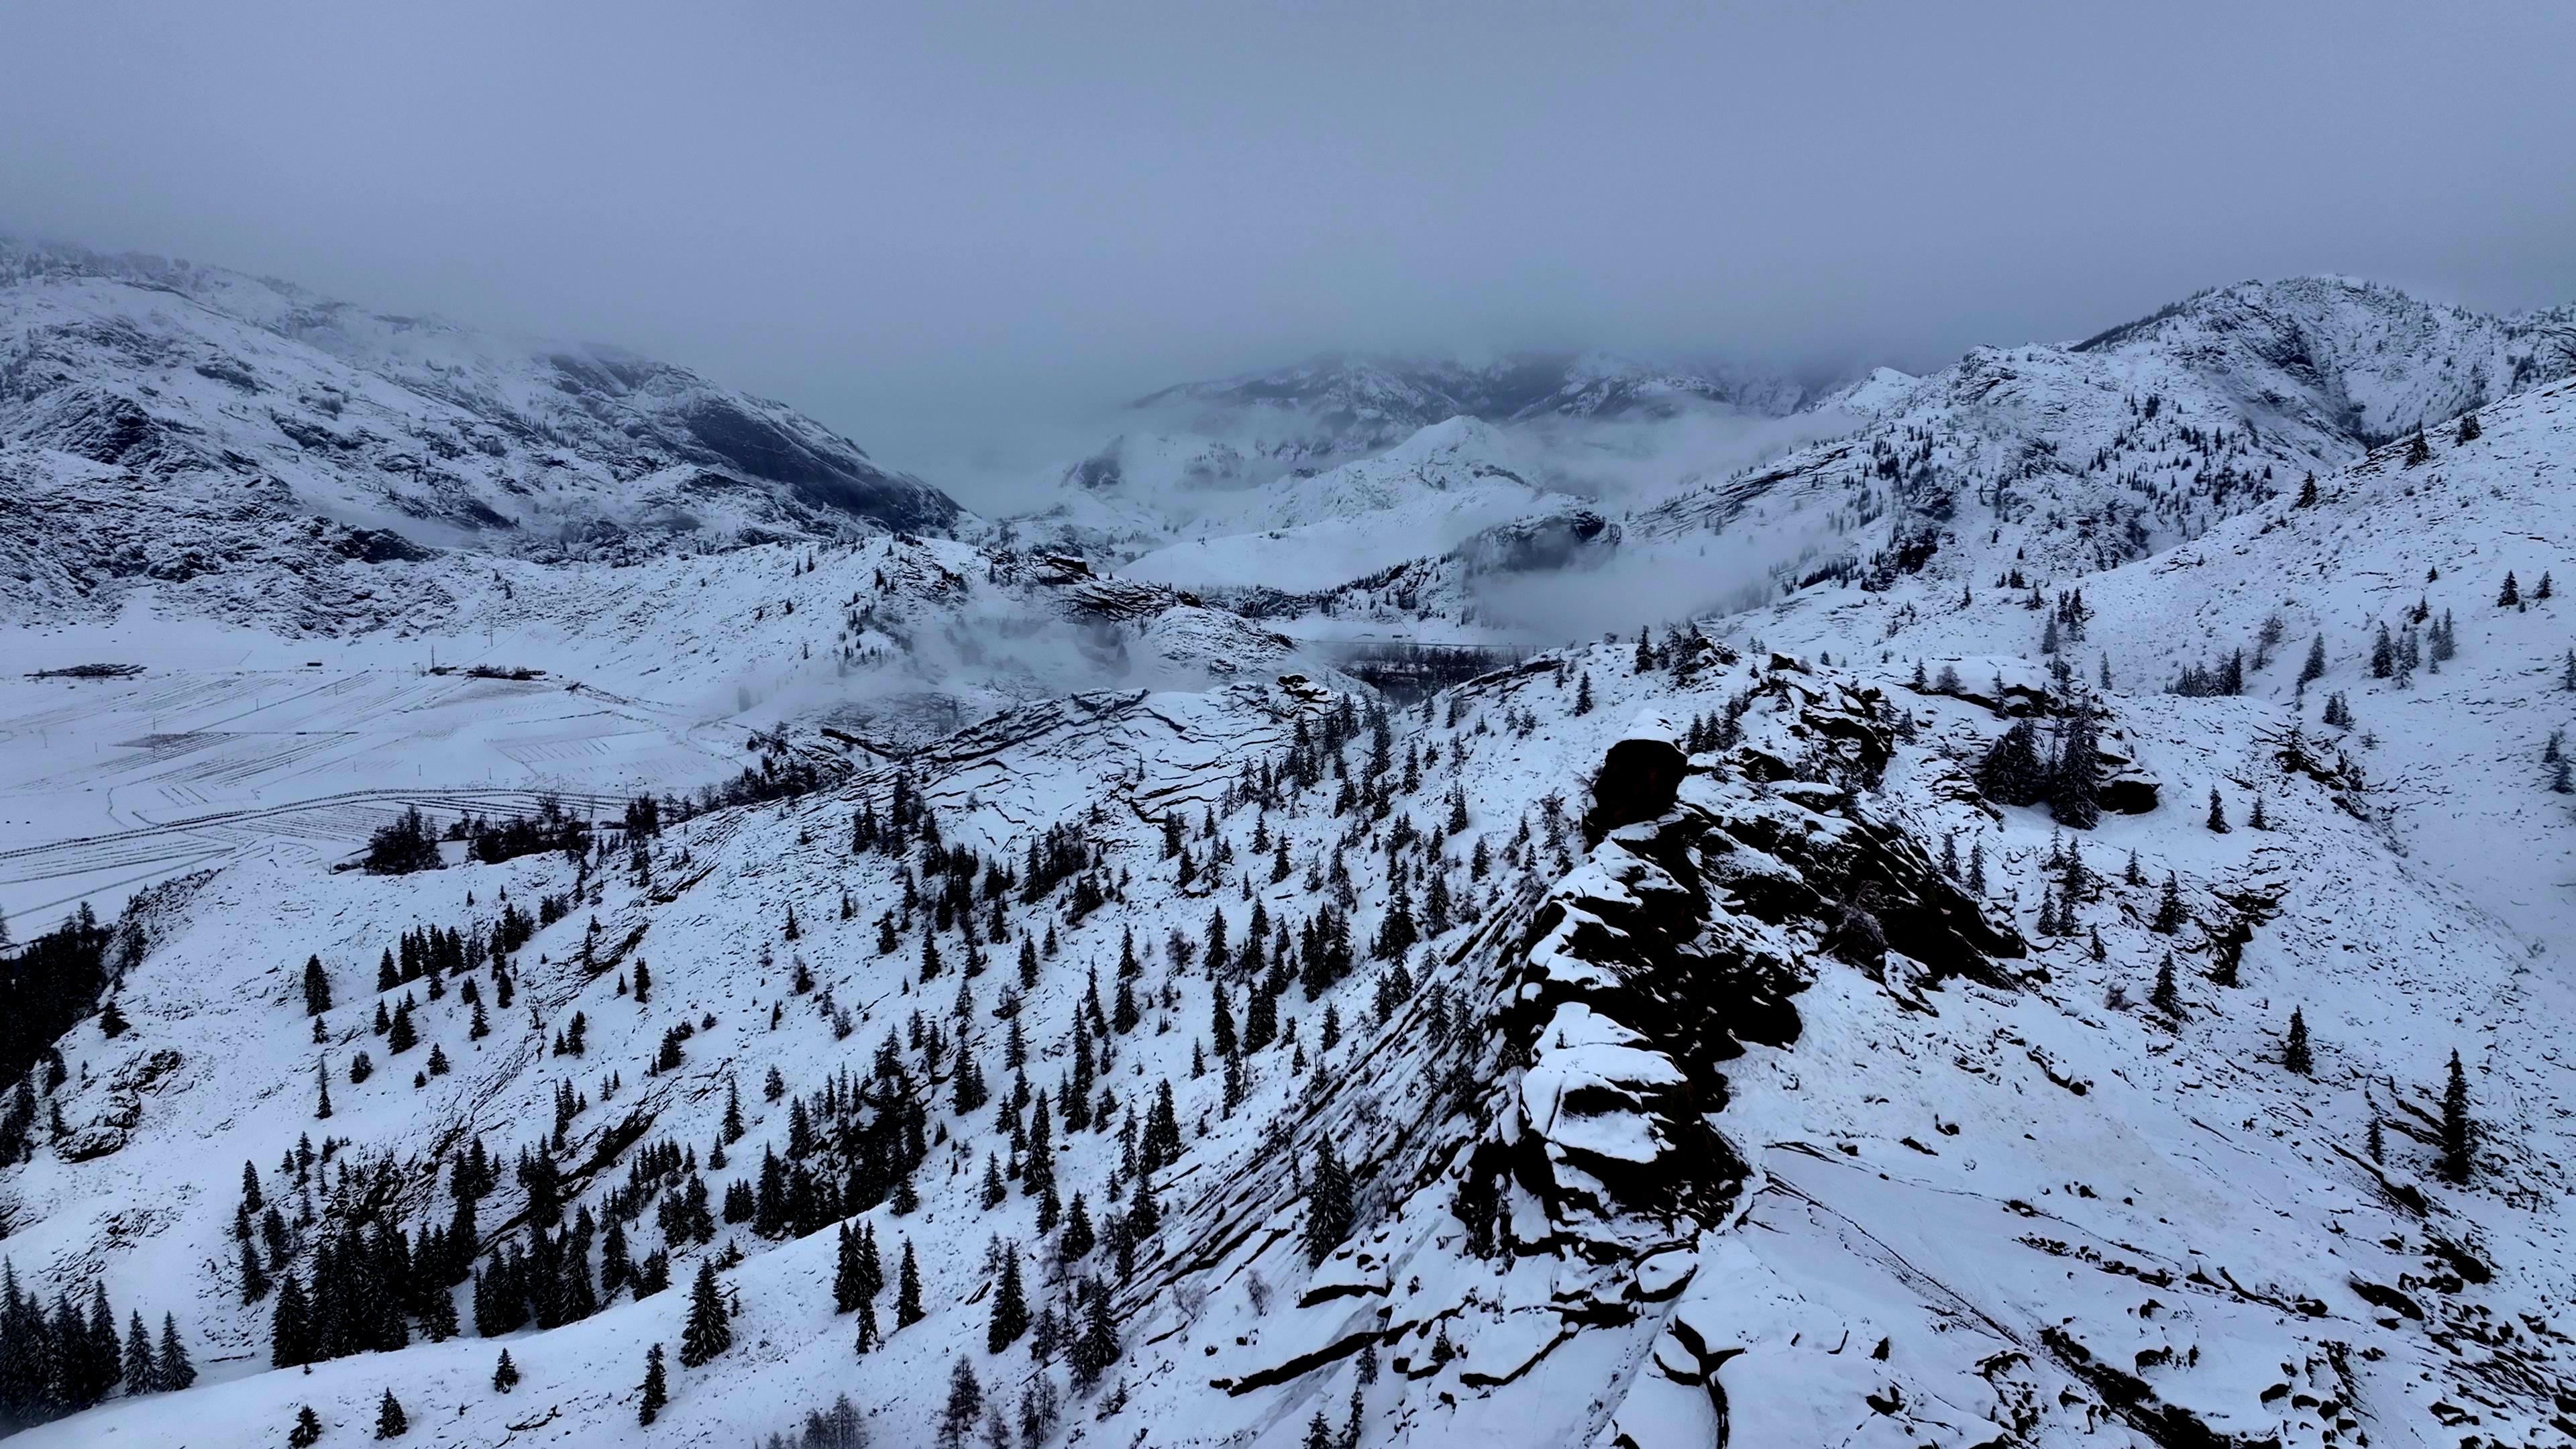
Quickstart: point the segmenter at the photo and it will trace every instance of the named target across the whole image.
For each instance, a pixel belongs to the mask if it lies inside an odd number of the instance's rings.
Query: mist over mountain
[[[2576,872],[2576,556],[2576,134],[2563,121],[2576,25],[2548,8],[1663,7],[511,7],[28,9],[0,43],[0,1292],[0,1439],[20,1445],[1134,1449],[2532,1449],[2576,1443],[2576,1133],[2567,1112]]]

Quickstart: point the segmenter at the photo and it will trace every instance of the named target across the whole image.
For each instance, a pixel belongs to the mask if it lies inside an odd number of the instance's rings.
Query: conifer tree
[[[2468,1112],[2468,1095],[2463,1067],[2456,1049],[2450,1056],[2443,1099],[2440,1138],[2441,1153],[2439,1167],[2444,1179],[2455,1184],[2466,1184],[2471,1174],[2474,1127]]]
[[[1988,752],[1977,772],[1978,789],[1990,799],[2006,805],[2025,806],[2035,804],[2047,793],[2047,771],[2040,757],[2035,729],[2027,719],[2012,725]]]
[[[969,1362],[962,1356],[954,1360],[949,1394],[942,1415],[937,1437],[942,1449],[961,1449],[983,1411],[983,1392]]]
[[[319,1016],[331,1008],[329,979],[316,954],[309,957],[302,974],[302,991],[307,1016]]]
[[[383,1392],[380,1401],[375,1433],[375,1437],[380,1440],[388,1440],[400,1437],[408,1431],[407,1416],[388,1386]]]
[[[1016,1245],[1006,1247],[988,1329],[987,1352],[995,1354],[1003,1352],[1029,1329],[1030,1321]]]
[[[270,1287],[270,1282],[253,1246],[246,1240],[242,1243],[239,1273],[241,1288],[241,1301],[245,1304],[256,1303],[266,1296]]]
[[[668,1400],[663,1345],[657,1342],[648,1347],[646,1374],[640,1386],[639,1425],[648,1426],[654,1423]],[[685,1364],[687,1351],[684,1346],[683,1359]]]
[[[733,1342],[730,1324],[720,1292],[712,1259],[702,1258],[691,1292],[691,1302],[684,1328],[679,1360],[683,1367],[699,1366],[726,1352]]]
[[[278,1289],[278,1302],[272,1314],[272,1367],[291,1367],[315,1361],[311,1339],[311,1319],[303,1288],[296,1274],[289,1270]]]
[[[858,1234],[845,1222],[839,1227],[836,1245],[836,1263],[833,1287],[836,1314],[854,1311],[869,1296],[861,1290],[862,1280],[859,1273]]]
[[[2179,927],[2184,917],[2183,908],[2179,898],[2178,879],[2174,872],[2169,871],[2151,925],[2152,929],[2163,934],[2173,934]]]
[[[1084,1194],[1076,1191],[1071,1201],[1065,1227],[1058,1243],[1058,1257],[1066,1261],[1075,1261],[1087,1255],[1096,1244],[1094,1228],[1088,1213]]]
[[[2310,1045],[2302,1011],[2294,1007],[2289,1023],[2283,1051],[2283,1065],[2289,1072],[2304,1076],[2310,1075],[2313,1067]]]
[[[2159,967],[2149,999],[2158,1010],[2170,1016],[2180,1017],[2180,1004],[2176,980],[2176,968],[2172,953],[2167,951]]]
[[[2064,727],[2047,786],[2052,818],[2074,829],[2091,829],[2101,818],[2098,800],[2100,773],[2097,726],[2090,708],[2079,708]]]
[[[166,1312],[160,1339],[156,1371],[158,1388],[168,1393],[189,1388],[197,1379],[197,1370],[176,1330],[175,1315]]]
[[[1082,1329],[1074,1338],[1071,1362],[1077,1384],[1085,1388],[1094,1383],[1119,1356],[1119,1344],[1109,1310],[1107,1289],[1096,1281],[1086,1283]]]
[[[909,1326],[926,1316],[922,1304],[922,1288],[920,1274],[912,1241],[905,1238],[899,1264],[896,1307],[896,1325],[898,1329]]]
[[[300,1407],[294,1424],[290,1429],[286,1442],[291,1449],[311,1449],[323,1435],[323,1427],[314,1410],[307,1405]]]
[[[2230,828],[2225,816],[2222,800],[2217,787],[2211,786],[2208,813],[2206,820],[2207,828],[2214,833],[2228,833]]]
[[[150,1335],[138,1311],[130,1310],[128,1331],[124,1345],[122,1376],[127,1393],[133,1395],[158,1391],[160,1386]]]
[[[514,1363],[508,1350],[504,1348],[501,1352],[491,1380],[494,1391],[505,1394],[512,1391],[520,1380],[520,1372]]]
[[[1314,1163],[1308,1176],[1303,1245],[1310,1265],[1318,1265],[1350,1234],[1355,1212],[1352,1181],[1328,1137],[1317,1142]]]

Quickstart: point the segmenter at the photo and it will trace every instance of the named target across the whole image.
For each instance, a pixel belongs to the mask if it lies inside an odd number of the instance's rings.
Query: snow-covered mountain
[[[1682,472],[1614,517],[1613,548],[1586,550],[1585,567],[1629,582],[1589,576],[1566,589],[1489,588],[1469,560],[1428,556],[1309,605],[1344,619],[1432,615],[1456,625],[1540,626],[1567,593],[1627,595],[1652,586],[1674,616],[1734,608],[1820,578],[1881,590],[1896,576],[1921,573],[1972,589],[2014,572],[2094,571],[2165,550],[2363,456],[2370,448],[2527,387],[2576,374],[2576,306],[2509,318],[2425,303],[2395,289],[2335,277],[2217,288],[2077,344],[1982,348],[1919,380],[1885,370],[1820,401],[1851,425],[1833,435],[1731,467]],[[1598,627],[1594,613],[1574,611],[1580,627]]]
[[[955,503],[923,481],[876,467],[856,445],[782,406],[723,388],[680,368],[607,347],[507,339],[437,321],[372,313],[281,283],[175,261],[0,239],[0,489],[10,497],[10,525],[0,532],[0,574],[16,583],[6,608],[17,618],[112,610],[127,587],[227,570],[254,577],[257,592],[297,592],[344,560],[372,563],[453,548],[526,557],[623,559],[766,539],[822,539],[868,531],[944,529],[959,516]],[[332,586],[315,583],[312,600],[326,608]]]
[[[1394,470],[1413,467],[1424,450],[1474,448],[1486,470],[1505,470],[1550,490],[1583,485],[1605,460],[1588,456],[1587,430],[1614,425],[1635,429],[1699,418],[1749,423],[1790,415],[1810,400],[1808,386],[1785,375],[1731,364],[1662,366],[1594,352],[1513,354],[1477,361],[1334,356],[1283,369],[1176,386],[1139,399],[1127,410],[1132,426],[1065,470],[1052,502],[1010,521],[1017,532],[1106,560],[1125,560],[1176,543],[1268,530],[1257,516],[1277,510],[1267,496],[1278,489],[1311,494],[1338,475],[1358,498],[1372,474],[1335,471],[1383,457]],[[1388,537],[1415,536],[1417,548],[1455,543],[1454,527],[1419,534],[1417,520],[1394,513],[1373,522]],[[1292,564],[1296,579],[1271,582],[1301,589],[1341,583],[1376,565],[1318,581]],[[1230,539],[1218,555],[1270,558],[1284,551]],[[1338,554],[1326,547],[1313,566],[1338,567]],[[1346,502],[1346,515],[1371,511]]]
[[[1848,431],[1615,508],[1532,479],[1523,425],[1459,415],[1327,468],[1224,490],[1121,572],[1022,545],[889,534],[600,563],[463,551],[333,565],[371,627],[292,634],[209,575],[131,589],[121,619],[20,624],[6,642],[41,667],[135,654],[141,675],[7,680],[0,882],[149,883],[129,910],[7,956],[0,993],[0,1415],[31,1444],[273,1444],[309,1410],[327,1445],[380,1431],[455,1445],[814,1442],[1279,1446],[2508,1446],[2576,1440],[2565,1065],[2576,647],[2554,576],[2576,531],[2576,385],[2564,314],[2488,319],[2349,282],[2223,289],[2081,345],[1982,350],[1922,379],[1880,373],[1829,401]],[[1513,604],[1570,644],[1400,703],[1334,671],[1298,639],[1344,626],[1449,642]],[[100,1361],[91,1294],[194,1361],[190,1387]],[[168,814],[174,789],[222,813],[46,842],[31,823],[77,808]],[[362,870],[368,830],[416,806],[435,841],[392,830]]]

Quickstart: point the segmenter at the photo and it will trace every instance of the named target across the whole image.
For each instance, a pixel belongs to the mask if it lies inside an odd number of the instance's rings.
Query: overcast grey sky
[[[85,4],[15,5],[0,22],[0,226],[285,276],[374,307],[623,342],[806,408],[897,464],[933,475],[1020,427],[1187,377],[1265,365],[1326,349],[1582,344],[1930,367],[1974,343],[2081,335],[2209,283],[2314,270],[2363,274],[2471,304],[2513,309],[2576,297],[2576,9],[2560,4],[1193,5],[567,4]]]

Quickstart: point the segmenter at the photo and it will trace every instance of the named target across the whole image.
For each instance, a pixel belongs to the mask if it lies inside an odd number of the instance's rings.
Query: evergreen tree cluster
[[[1985,797],[2007,805],[2030,806],[2047,801],[2057,822],[2085,830],[2099,822],[2101,777],[2098,726],[2090,707],[2079,707],[2060,721],[2053,740],[2044,750],[2037,727],[2031,720],[2016,721],[1989,749],[1977,771],[1978,786]]]
[[[55,929],[13,946],[0,946],[0,1082],[17,1081],[12,1103],[0,1111],[0,1161],[13,1160],[26,1153],[36,1101],[25,1074],[54,1048],[55,1041],[76,1022],[94,1011],[108,984],[107,952],[114,935],[84,903],[71,918]]]
[[[172,1315],[164,1313],[157,1341],[139,1312],[130,1312],[122,1335],[102,1284],[92,1283],[84,1312],[69,1289],[57,1290],[50,1311],[40,1289],[22,1284],[12,1263],[0,1258],[0,1438],[75,1413],[101,1402],[121,1387],[127,1397],[186,1389],[198,1374]]]

